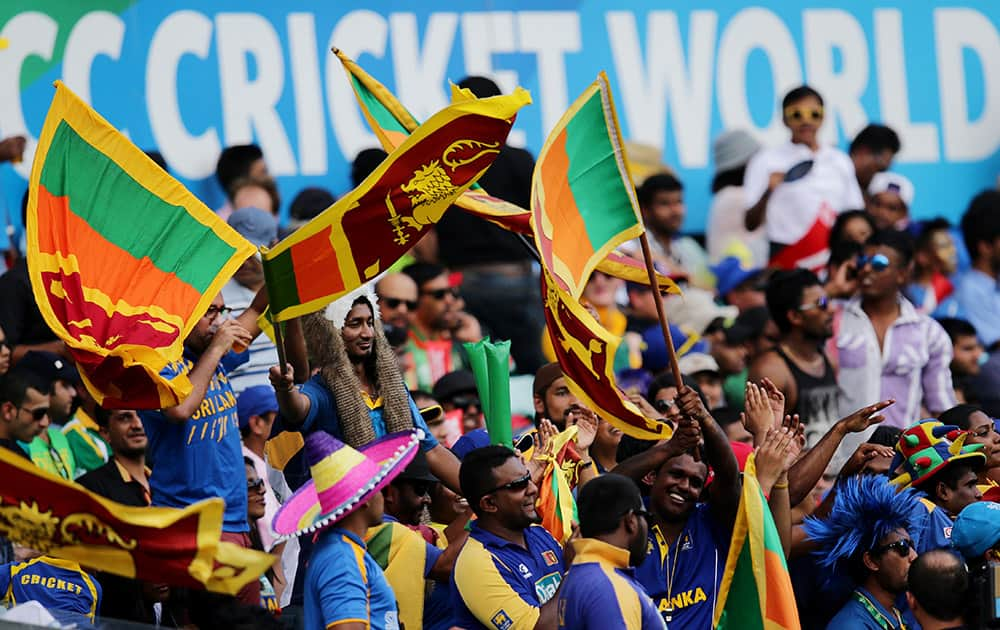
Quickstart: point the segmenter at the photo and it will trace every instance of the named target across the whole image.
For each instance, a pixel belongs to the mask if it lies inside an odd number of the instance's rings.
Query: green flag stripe
[[[78,135],[66,121],[59,124],[47,154],[40,182],[52,195],[69,197],[72,210],[106,239],[137,258],[148,257],[159,270],[174,274],[200,292],[204,292],[216,277],[222,265],[235,254],[235,248],[216,236],[212,230],[192,217],[184,207],[169,204],[139,184],[113,161]]]
[[[603,246],[616,235],[636,224],[636,219],[627,190],[615,159],[604,112],[600,92],[596,91],[568,123],[565,130],[566,138],[566,153],[569,158],[568,180],[578,209],[584,221],[591,247],[595,251]]]
[[[276,313],[288,307],[302,303],[301,302],[296,281],[294,262],[292,256],[293,249],[286,249],[273,259],[263,261],[265,277],[268,288],[270,309],[272,313]]]
[[[381,128],[390,131],[395,131],[409,135],[409,132],[356,77],[352,73],[351,78],[356,90],[368,111],[376,121]]]
[[[383,524],[377,533],[366,541],[367,553],[371,555],[378,565],[384,570],[388,565],[392,541],[392,527],[387,524]]]
[[[753,569],[750,545],[745,541],[740,553],[727,599],[723,616],[720,620],[719,628],[739,628],[743,630],[763,630],[763,613],[760,609],[758,594],[758,587]]]

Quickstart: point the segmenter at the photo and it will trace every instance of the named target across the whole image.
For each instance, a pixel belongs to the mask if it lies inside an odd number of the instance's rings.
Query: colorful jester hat
[[[953,425],[945,425],[935,419],[925,419],[904,430],[896,445],[896,454],[890,466],[890,471],[903,471],[891,481],[901,489],[920,486],[949,464],[963,459],[977,471],[986,463],[986,457],[982,450],[983,444],[965,444],[968,433]]]

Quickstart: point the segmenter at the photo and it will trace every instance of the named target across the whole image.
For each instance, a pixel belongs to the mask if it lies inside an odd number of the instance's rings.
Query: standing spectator
[[[435,227],[441,263],[463,274],[462,294],[470,313],[498,338],[511,340],[511,352],[519,373],[531,374],[545,362],[538,346],[538,340],[544,328],[544,312],[538,287],[538,272],[533,270],[534,258],[519,236],[459,209],[452,209],[445,214]],[[530,188],[535,161],[527,150],[504,144],[494,162],[478,182],[491,195],[526,209],[530,208]],[[462,80],[458,86],[471,90],[478,98],[500,95],[501,91],[494,81],[484,77],[472,76]]]
[[[885,425],[903,429],[921,415],[921,405],[933,415],[956,405],[949,368],[952,357],[951,343],[939,324],[927,316],[919,314],[901,292],[908,280],[912,251],[911,241],[903,232],[883,231],[873,235],[864,248],[864,256],[857,261],[860,295],[845,304],[836,341],[840,365],[839,380],[842,394],[840,408],[842,414],[881,399],[895,399],[897,403],[885,411]],[[841,453],[851,453],[868,435],[861,433],[844,440]]]
[[[453,624],[465,629],[555,627],[557,604],[555,596],[562,580],[563,559],[561,546],[539,523],[541,519],[535,508],[538,490],[521,458],[506,446],[493,445],[471,451],[463,458],[460,473],[462,495],[466,497],[477,518],[472,524],[469,538],[459,554],[454,570],[452,586]]]
[[[239,179],[248,177],[262,179],[270,177],[261,148],[255,144],[227,146],[219,156],[215,172],[216,179],[227,200],[224,206],[216,211],[223,220],[227,220],[234,209],[231,203],[230,190],[233,183]]]
[[[29,443],[43,431],[48,422],[49,404],[49,394],[39,389],[17,373],[9,373],[0,378],[0,447],[5,448],[30,461],[27,450],[20,445]]]
[[[33,351],[26,354],[15,370],[24,375],[29,382],[33,382],[50,396],[49,423],[39,435],[28,444],[28,452],[32,460],[39,468],[72,481],[78,474],[77,466],[70,443],[61,428],[72,416],[77,393],[74,383],[79,382],[79,374],[73,365],[58,355],[49,352]]]
[[[944,219],[939,218],[925,223],[916,241],[914,257],[914,268],[912,282],[906,287],[906,296],[921,313],[932,314],[942,302],[952,294],[954,288],[949,278],[957,269],[957,250],[950,231],[950,224]]]
[[[35,601],[48,610],[69,613],[78,616],[65,620],[77,622],[83,617],[93,625],[100,607],[102,590],[101,585],[76,562],[48,556],[24,547],[15,547],[16,561],[0,566],[0,593],[4,593],[4,602],[11,606],[30,601]]]
[[[952,552],[943,550],[933,550],[920,555],[912,563],[907,574],[907,602],[914,616],[923,630],[945,630],[965,627],[964,610],[978,605],[968,597],[969,577],[965,563]]]
[[[871,216],[866,210],[846,210],[838,215],[831,229],[829,240],[831,254],[838,244],[847,241],[862,246],[875,231],[875,225]]]
[[[909,179],[897,173],[889,172],[880,172],[873,177],[868,189],[867,211],[872,218],[877,230],[893,229],[898,230],[906,230],[910,224],[909,209],[912,205],[914,194],[914,188]]]
[[[848,153],[853,163],[858,185],[862,191],[867,191],[874,176],[878,173],[886,171],[891,167],[894,158],[901,148],[900,139],[894,130],[887,126],[879,124],[869,124],[860,131],[851,142]]]
[[[258,178],[244,177],[236,180],[231,184],[229,194],[234,212],[246,208],[259,208],[265,210],[276,219],[280,208],[280,197],[274,180],[270,178]]]
[[[465,367],[461,346],[452,340],[450,333],[459,323],[459,306],[460,290],[444,267],[427,263],[414,263],[403,270],[418,286],[417,309],[410,323],[407,351],[413,359],[414,369],[405,376],[408,388],[430,390],[435,382],[445,374]]]
[[[1000,277],[1000,190],[987,190],[979,194],[972,200],[961,221],[963,239],[972,261],[971,269],[960,276],[953,296],[965,318],[975,327],[981,341],[988,351],[993,351],[1000,340],[1000,318],[995,317],[1000,311],[1000,287],[997,282]]]
[[[699,389],[706,400],[709,409],[714,410],[726,406],[723,388],[723,380],[719,366],[715,359],[709,354],[694,352],[686,354],[679,359],[678,363],[683,376],[689,377],[697,383]]]
[[[620,475],[608,475],[592,481],[580,491],[578,501],[581,538],[573,541],[574,557],[559,593],[559,628],[587,630],[610,628],[624,628],[648,630],[665,630],[665,625],[654,604],[636,578],[634,570],[645,558],[650,515],[644,508],[639,491],[634,482]]]
[[[408,330],[412,318],[418,307],[418,287],[412,278],[404,273],[389,273],[375,283],[375,291],[378,297],[381,321],[404,331]]]
[[[806,428],[807,445],[813,446],[831,429],[840,417],[838,402],[839,390],[835,371],[823,348],[825,341],[833,335],[833,315],[828,297],[818,278],[809,270],[781,271],[772,276],[767,289],[767,300],[770,313],[780,332],[779,342],[773,349],[758,356],[751,362],[748,379],[756,383],[767,377],[784,396],[784,411],[788,414],[797,414]]]
[[[979,341],[975,328],[965,320],[953,318],[943,318],[938,320],[952,342],[953,357],[950,366],[954,391],[959,402],[970,402],[978,399],[975,383],[975,377],[981,373],[981,360],[985,351]]]
[[[265,498],[265,480],[258,475],[256,469],[254,461],[248,457],[244,457],[244,467],[246,478],[248,499],[247,504],[247,520],[250,534],[251,548],[262,553],[267,551],[258,533],[262,530],[270,531],[270,523],[260,523],[266,516]],[[275,566],[271,566],[258,579],[260,593],[259,606],[271,612],[280,612],[279,597],[273,586],[276,579]]]
[[[29,278],[26,257],[20,257],[9,270],[0,276],[0,314],[0,327],[5,332],[6,345],[12,353],[8,363],[15,365],[28,352],[35,350],[47,351],[59,354],[66,358],[69,354],[64,344],[52,331],[44,320],[35,301]]]
[[[79,476],[104,465],[109,459],[110,449],[105,440],[101,437],[100,428],[95,420],[96,410],[98,406],[90,391],[81,383],[77,382],[75,386],[79,403],[71,419],[65,423],[62,429],[70,448]]]
[[[713,195],[708,214],[708,223],[706,231],[706,243],[709,260],[716,263],[722,261],[726,256],[747,253],[752,268],[760,268],[766,265],[768,258],[768,248],[766,235],[763,229],[748,231],[744,225],[745,197],[743,186],[747,163],[761,149],[760,145],[748,131],[736,129],[721,133],[713,142],[713,153],[715,172],[711,187]]]
[[[248,347],[246,361],[227,374],[233,390],[237,395],[249,387],[268,384],[268,369],[278,362],[277,350],[274,342],[266,335],[259,335]],[[232,309],[233,314],[238,317],[251,306],[255,296],[265,285],[263,264],[258,252],[242,263],[232,278],[222,287],[222,296],[225,304]],[[228,222],[238,233],[257,247],[273,245],[277,239],[277,222],[271,214],[259,208],[249,207],[236,209],[230,216]]]
[[[279,238],[283,239],[293,232],[307,223],[336,202],[336,197],[325,188],[309,187],[300,191],[291,202],[289,209],[289,220],[287,226],[279,230]]]
[[[790,91],[782,100],[782,120],[791,133],[790,141],[779,146],[760,150],[748,163],[744,183],[746,215],[745,226],[749,231],[765,225],[769,242],[771,264],[785,268],[800,266],[812,268],[824,265],[828,256],[828,234],[836,214],[848,209],[862,208],[864,202],[850,157],[834,147],[819,145],[818,131],[824,120],[823,98],[813,88],[804,85]]]

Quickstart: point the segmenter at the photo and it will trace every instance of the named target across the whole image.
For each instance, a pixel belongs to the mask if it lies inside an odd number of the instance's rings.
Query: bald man
[[[418,288],[415,282],[408,275],[401,273],[390,273],[376,283],[375,289],[378,297],[381,320],[398,328],[407,329],[417,307],[418,295]]]

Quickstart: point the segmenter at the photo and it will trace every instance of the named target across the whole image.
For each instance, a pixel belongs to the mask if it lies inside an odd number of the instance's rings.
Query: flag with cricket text
[[[572,393],[601,417],[627,434],[640,439],[657,440],[669,438],[672,434],[670,426],[644,416],[641,411],[616,384],[613,361],[622,340],[603,328],[586,309],[554,280],[547,269],[542,267],[542,291],[547,329],[556,357]]]
[[[639,214],[635,190],[625,162],[621,138],[607,77],[602,71],[597,78],[569,108],[546,139],[535,166],[532,182],[531,205],[534,238],[543,263],[557,283],[576,299],[580,297],[592,271],[619,245],[641,235],[644,230]]]
[[[528,92],[520,88],[510,95],[479,99],[456,92],[454,102],[430,118],[392,152],[384,162],[358,186],[293,234],[263,253],[264,271],[270,298],[270,311],[277,322],[313,312],[385,271],[404,254],[437,222],[456,198],[482,175],[496,158],[507,137],[518,109],[531,102]]]
[[[800,628],[798,614],[783,548],[771,513],[756,477],[754,454],[750,454],[745,464],[741,497],[720,589],[713,626],[718,630],[734,629],[787,630]]]
[[[161,408],[176,405],[188,395],[192,386],[185,376],[166,381],[159,373],[168,363],[180,360],[184,339],[240,264],[254,252],[252,246],[63,84],[56,81],[56,92],[40,135],[30,177],[27,216],[28,269],[34,296],[45,322],[68,347],[91,394],[106,408]]]
[[[0,448],[0,525],[0,535],[18,544],[48,555],[76,562],[87,568],[131,578],[179,587],[203,589],[234,595],[245,585],[259,578],[274,562],[275,556],[220,541],[225,503],[219,498],[209,499],[181,509],[158,507],[132,507],[110,501],[56,475],[42,471],[27,460],[4,448]]]

